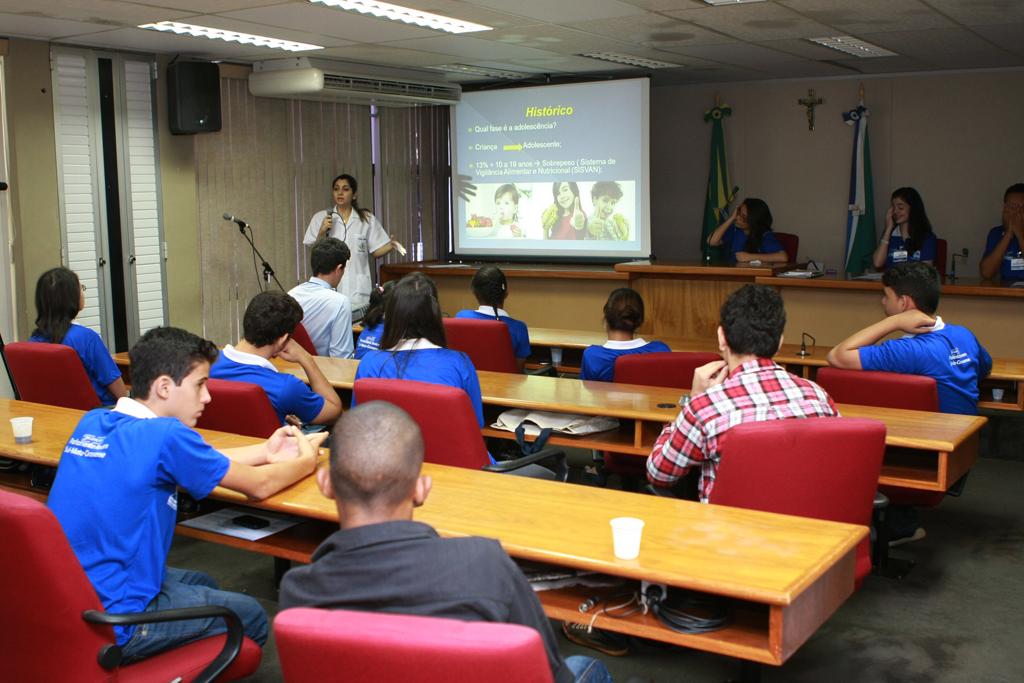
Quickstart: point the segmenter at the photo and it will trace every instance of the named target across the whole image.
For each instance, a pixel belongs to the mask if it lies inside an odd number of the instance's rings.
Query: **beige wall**
[[[772,81],[751,83],[658,87],[652,89],[651,126],[652,215],[654,250],[659,259],[699,259],[700,231],[709,160],[710,126],[703,121],[703,113],[712,106],[716,92],[734,109],[725,126],[730,173],[740,196],[759,196],[770,204],[778,230],[800,235],[800,258],[824,259],[830,267],[840,265],[844,247],[853,129],[842,122],[841,113],[856,106],[858,83],[865,84],[875,189],[876,217],[880,230],[891,190],[908,184],[920,190],[937,235],[948,240],[950,252],[968,247],[971,274],[975,274],[987,230],[1000,222],[1002,194],[1007,185],[1024,179],[1024,69],[985,72],[930,74],[865,79]],[[796,103],[812,87],[826,102],[817,108],[815,131],[808,131],[804,108]]]

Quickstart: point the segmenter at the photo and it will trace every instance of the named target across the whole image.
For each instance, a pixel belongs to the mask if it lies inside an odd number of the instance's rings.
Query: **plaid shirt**
[[[701,465],[700,500],[706,503],[713,488],[719,459],[719,440],[727,430],[741,423],[793,418],[838,415],[834,403],[825,391],[813,382],[794,376],[768,358],[758,358],[746,362],[734,369],[721,384],[711,388],[704,393],[688,397],[674,422],[666,425],[656,442],[647,463],[648,479],[656,485],[667,486],[677,481],[693,465]]]

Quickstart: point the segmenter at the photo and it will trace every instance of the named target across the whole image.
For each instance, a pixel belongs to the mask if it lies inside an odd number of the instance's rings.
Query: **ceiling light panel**
[[[325,49],[321,46],[291,41],[215,28],[169,21],[164,21],[156,23],[142,24],[138,28],[191,36],[268,48],[277,49],[293,52]]]
[[[451,64],[447,64],[428,66],[426,68],[451,73],[509,80],[520,80],[531,76],[532,74],[476,66],[456,63]]]
[[[591,53],[581,53],[578,56],[644,68],[654,69],[667,68],[680,68],[682,65],[625,54],[610,52],[595,52]]]
[[[897,53],[867,42],[852,36],[832,36],[830,37],[808,38],[810,42],[861,58],[888,57],[897,56]]]
[[[397,5],[373,0],[308,0],[313,3],[381,18],[457,34],[492,30],[492,27],[487,26]]]

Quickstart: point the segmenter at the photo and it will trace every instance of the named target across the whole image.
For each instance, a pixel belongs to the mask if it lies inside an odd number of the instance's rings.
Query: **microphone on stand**
[[[801,332],[801,346],[796,355],[803,357],[807,357],[813,354],[813,349],[816,345],[816,339],[811,335],[805,332]],[[807,339],[811,339],[812,351],[807,351]]]
[[[951,264],[951,272],[949,278],[950,281],[955,283],[957,279],[956,269],[957,257],[961,258],[966,261],[969,253],[968,248],[964,247],[961,252],[952,254]]]
[[[245,228],[249,227],[245,221],[230,214],[226,212],[223,215],[223,219],[229,221],[236,223],[241,231],[244,231]]]

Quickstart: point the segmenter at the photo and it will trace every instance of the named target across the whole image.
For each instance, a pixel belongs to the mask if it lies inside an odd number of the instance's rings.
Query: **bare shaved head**
[[[423,462],[424,445],[419,426],[403,409],[383,401],[374,401],[359,405],[343,414],[333,429],[330,442],[330,477],[335,496],[341,501],[369,509],[395,507],[413,496],[416,482]]]

